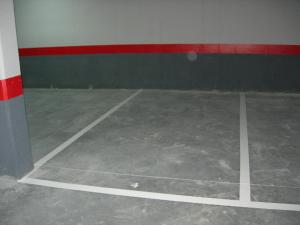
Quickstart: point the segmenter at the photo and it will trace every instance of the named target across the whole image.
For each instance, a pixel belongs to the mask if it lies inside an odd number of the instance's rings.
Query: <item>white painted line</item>
[[[124,100],[117,105],[112,108],[104,114],[84,128],[67,140],[52,151],[45,156],[39,160],[34,164],[34,169],[28,174],[23,178],[21,180],[28,177],[48,161],[61,152],[69,146],[78,139],[100,123],[120,108],[134,98],[143,91],[140,89]]]
[[[247,120],[246,102],[246,98],[244,93],[240,93],[240,193],[240,200],[246,202],[250,202],[251,200],[250,174],[249,156],[248,141]]]
[[[231,207],[238,207],[260,209],[277,210],[296,211],[300,212],[300,205],[292,204],[275,203],[259,202],[247,202],[239,200],[232,200],[224,199],[210,198],[190,196],[169,194],[150,192],[121,189],[101,187],[68,183],[57,182],[53,181],[36,179],[30,178],[26,178],[19,182],[23,183],[35,185],[69,190],[103,194],[119,196],[133,197],[138,198],[169,201],[177,202],[213,205]]]

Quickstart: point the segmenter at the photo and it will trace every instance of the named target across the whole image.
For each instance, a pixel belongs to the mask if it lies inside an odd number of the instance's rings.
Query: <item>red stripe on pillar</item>
[[[22,80],[20,75],[13,77],[2,80],[0,80],[0,101],[3,101],[8,100],[12,98],[14,98],[23,94]]]
[[[59,55],[70,55],[93,54],[112,54],[133,53],[137,54],[148,53],[187,53],[192,52],[200,54],[253,54],[276,55],[300,55],[300,45],[279,45],[257,44],[126,44],[122,45],[104,45],[82,46],[68,46],[52,47],[30,48],[23,48],[19,49],[20,56],[36,56]]]

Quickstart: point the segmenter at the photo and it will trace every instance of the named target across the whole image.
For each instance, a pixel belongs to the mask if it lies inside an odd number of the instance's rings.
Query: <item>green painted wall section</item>
[[[104,54],[99,55],[58,56],[26,57],[21,57],[21,68],[25,87],[36,88],[142,88],[167,89],[190,89],[213,90],[281,91],[300,92],[300,56],[268,55],[213,55],[161,54]]]

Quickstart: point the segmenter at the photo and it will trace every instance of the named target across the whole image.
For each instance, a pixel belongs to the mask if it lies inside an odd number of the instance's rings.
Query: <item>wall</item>
[[[19,48],[36,48],[58,46],[83,46],[108,45],[139,44],[139,52],[132,50],[134,46],[126,46],[127,50],[123,51],[121,46],[105,51],[99,48],[92,53],[86,50],[74,53],[74,48],[56,49],[55,54],[50,54],[49,49],[38,49],[45,54],[23,54],[21,62],[25,85],[29,87],[59,87],[86,88],[90,86],[96,87],[153,88],[188,88],[239,90],[283,90],[296,91],[300,89],[300,82],[298,65],[300,61],[300,1],[296,0],[156,0],[149,1],[141,0],[15,0],[15,7]],[[165,52],[166,44],[191,44],[196,44],[186,47],[183,52],[175,49],[177,45],[173,45]],[[216,51],[211,49],[210,43],[219,44]],[[159,47],[152,45],[151,50],[144,44],[160,44]],[[257,51],[257,45],[253,44],[259,44],[261,51]],[[228,52],[228,43],[233,44]],[[246,48],[236,44],[247,44]],[[203,50],[199,52],[199,43]],[[35,50],[27,49],[29,53]]]

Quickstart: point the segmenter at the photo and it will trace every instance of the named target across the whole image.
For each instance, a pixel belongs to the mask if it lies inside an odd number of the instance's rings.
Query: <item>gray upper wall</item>
[[[19,47],[32,47],[78,45],[155,43],[250,43],[273,44],[300,44],[300,0],[294,0],[14,0]]]

